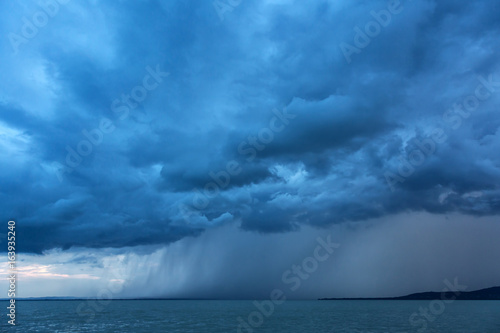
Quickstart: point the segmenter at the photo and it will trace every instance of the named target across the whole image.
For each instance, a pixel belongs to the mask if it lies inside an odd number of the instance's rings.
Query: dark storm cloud
[[[211,2],[197,1],[183,2],[157,1],[125,2],[99,1],[65,4],[35,35],[13,49],[12,33],[23,36],[23,16],[30,20],[41,7],[33,1],[25,6],[2,4],[4,14],[0,90],[0,160],[0,219],[17,219],[24,240],[19,245],[22,251],[38,252],[55,247],[115,247],[170,243],[188,236],[195,236],[213,225],[237,222],[243,229],[266,233],[294,231],[305,225],[321,226],[350,221],[358,221],[407,211],[458,212],[476,215],[499,214],[499,133],[500,69],[498,58],[499,6],[491,1],[401,1],[396,15],[347,62],[340,44],[356,45],[358,27],[362,32],[375,15],[393,6],[384,1],[357,2],[325,1],[312,4],[295,1],[246,1],[220,19]],[[114,126],[76,167],[67,168],[68,147],[78,152],[78,145],[96,130],[104,117]],[[399,171],[437,128],[445,136],[407,177]],[[133,107],[127,106],[127,98],[147,82],[150,68],[169,73]],[[465,104],[481,83],[483,99],[471,113],[454,107],[455,102]],[[236,161],[240,172],[224,179],[230,161]],[[206,192],[207,184],[217,184],[215,196]],[[387,173],[400,177],[388,184]],[[294,115],[282,120],[276,112]]]

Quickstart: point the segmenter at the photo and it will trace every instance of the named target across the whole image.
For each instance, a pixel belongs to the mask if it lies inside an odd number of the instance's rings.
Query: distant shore
[[[319,301],[332,300],[340,301],[345,300],[360,300],[364,301],[369,300],[431,300],[443,298],[448,299],[455,296],[455,300],[500,300],[500,286],[498,286],[469,292],[463,291],[457,294],[453,291],[441,292],[429,292],[415,293],[403,296],[393,297],[352,298],[320,298]],[[93,300],[96,298],[72,297],[59,297],[34,297],[16,298],[15,301],[80,301]],[[208,299],[186,298],[118,298],[116,299],[110,299],[110,301],[145,301],[159,300],[182,301],[219,300],[227,300],[225,299]],[[0,301],[9,301],[9,298],[0,298]]]

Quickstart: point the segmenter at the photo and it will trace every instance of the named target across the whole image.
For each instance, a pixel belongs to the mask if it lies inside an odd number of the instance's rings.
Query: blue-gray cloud
[[[390,4],[384,1],[320,1],[313,4],[296,1],[246,1],[220,17],[211,2],[147,1],[134,2],[92,1],[86,3],[44,0],[53,7],[42,7],[36,2],[2,4],[0,82],[0,220],[16,219],[21,236],[20,251],[37,252],[56,247],[116,247],[171,243],[188,236],[196,236],[216,224],[237,223],[245,230],[260,232],[285,232],[299,229],[302,225],[324,226],[349,221],[358,221],[408,211],[453,212],[476,215],[497,215],[500,211],[500,139],[498,109],[500,98],[499,21],[500,6],[490,1],[403,1]],[[346,60],[345,43],[357,48]],[[392,8],[391,19],[374,23]],[[380,32],[369,31],[370,25],[378,24]],[[40,21],[46,11],[47,22]]]

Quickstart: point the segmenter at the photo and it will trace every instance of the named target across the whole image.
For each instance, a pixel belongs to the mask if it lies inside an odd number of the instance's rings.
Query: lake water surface
[[[427,332],[454,333],[461,332],[500,333],[500,301],[456,301],[450,304],[425,301],[289,301],[270,307],[268,302],[259,302],[261,310],[251,301],[145,300],[132,300],[128,301],[107,301],[106,305],[95,301],[17,301],[16,306],[16,327],[7,324],[6,310],[7,302],[1,301],[4,315],[0,326],[1,332],[114,332],[118,333],[129,332],[146,333],[167,332],[203,332],[207,333],[236,332],[254,332],[319,333],[348,332],[353,333],[368,332]]]

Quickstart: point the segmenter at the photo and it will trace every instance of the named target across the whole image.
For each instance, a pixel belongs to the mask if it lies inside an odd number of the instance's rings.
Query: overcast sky
[[[90,1],[1,1],[0,7],[0,221],[16,220],[17,249],[21,260],[21,296],[73,295],[95,297],[104,286],[111,288],[113,297],[211,297],[240,298],[267,297],[274,287],[289,291],[289,298],[386,296],[443,288],[443,281],[457,278],[473,289],[499,285],[500,225],[500,63],[499,59],[500,3],[496,1],[417,0],[409,1],[294,0],[146,1]],[[312,271],[294,291],[286,271],[296,264]],[[317,262],[314,251],[321,242],[336,243],[327,260]],[[318,266],[307,266],[307,258],[313,258]]]

